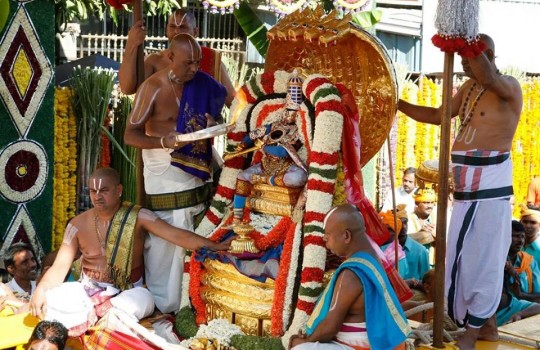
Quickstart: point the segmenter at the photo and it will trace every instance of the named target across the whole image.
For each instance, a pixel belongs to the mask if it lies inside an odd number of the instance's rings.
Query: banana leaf
[[[247,37],[255,47],[261,56],[265,57],[268,48],[269,42],[266,37],[267,29],[263,22],[258,17],[251,7],[246,2],[241,2],[238,9],[235,9],[233,13]]]

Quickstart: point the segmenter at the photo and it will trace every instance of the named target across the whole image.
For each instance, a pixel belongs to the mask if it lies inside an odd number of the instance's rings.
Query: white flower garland
[[[201,339],[217,340],[220,346],[230,346],[231,338],[235,335],[245,335],[242,331],[239,326],[232,324],[227,320],[223,319],[215,319],[210,321],[207,325],[201,325],[198,330],[195,337],[183,341],[179,344],[188,348],[195,339]]]

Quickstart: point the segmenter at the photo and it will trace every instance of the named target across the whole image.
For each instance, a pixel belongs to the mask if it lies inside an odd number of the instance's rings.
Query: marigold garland
[[[273,307],[277,308],[282,303],[282,315],[272,315],[273,334],[282,334],[289,322],[291,303],[298,263],[302,264],[302,271],[319,270],[319,278],[301,286],[301,290],[307,291],[304,296],[300,294],[291,328],[287,332],[295,332],[303,326],[315,304],[316,299],[311,291],[320,291],[325,264],[326,249],[319,244],[312,243],[321,241],[316,239],[322,237],[322,223],[324,216],[331,207],[337,173],[343,119],[339,91],[323,76],[315,75],[307,78],[303,87],[304,94],[311,102],[317,112],[315,130],[311,131],[312,126],[307,113],[300,113],[299,128],[302,132],[303,142],[307,143],[310,150],[306,164],[310,167],[303,230],[294,231],[294,241],[290,259],[284,260],[287,255],[283,254],[281,264],[289,264],[285,286],[276,286],[276,290],[285,290],[284,294],[275,294]],[[238,113],[237,128],[229,137],[228,150],[233,150],[247,132],[247,128],[252,129],[272,120],[265,121],[252,117],[247,124],[248,114],[252,106],[261,96],[273,93],[285,93],[289,73],[282,71],[264,73],[256,77],[244,85],[239,93],[244,99],[237,98],[233,103],[232,114]],[[239,157],[226,161],[220,179],[220,185],[210,207],[196,232],[204,236],[210,236],[213,240],[220,229],[213,236],[212,232],[223,218],[232,199],[230,191],[234,189],[237,175],[244,166],[244,158]],[[204,313],[204,304],[198,295],[200,286],[194,286],[196,263],[192,258],[190,292],[191,302],[196,310]],[[300,250],[303,250],[303,261],[298,261]],[[324,184],[316,188],[315,183]],[[199,322],[205,318],[197,316]],[[305,236],[302,244],[301,234]],[[271,112],[268,119],[274,116]]]
[[[57,88],[55,91],[55,113],[54,170],[53,190],[55,199],[53,202],[53,226],[52,249],[58,248],[61,244],[63,237],[65,227],[69,219],[75,216],[76,210],[76,186],[77,176],[76,172],[77,166],[76,161],[77,157],[76,132],[76,118],[72,107],[71,90],[68,88]]]
[[[528,185],[533,177],[540,175],[540,78],[529,78],[522,83],[523,101],[523,108],[519,123],[514,137],[511,156],[513,161],[513,181],[515,200],[516,204],[525,203]],[[411,166],[417,166],[425,160],[439,158],[438,149],[440,141],[440,135],[438,126],[425,126],[398,112],[397,125],[397,135],[395,161],[395,175],[398,180],[404,168]],[[435,107],[440,106],[442,98],[442,81],[429,79],[425,77],[421,80],[421,89],[411,81],[407,81],[403,90],[401,98],[410,103]],[[519,207],[515,205],[513,215],[519,218]],[[463,82],[459,81],[455,84],[458,86]]]

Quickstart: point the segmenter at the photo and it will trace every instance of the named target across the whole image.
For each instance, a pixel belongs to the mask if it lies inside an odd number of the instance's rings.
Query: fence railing
[[[82,34],[79,38],[79,45],[77,55],[77,59],[94,54],[100,54],[121,63],[123,57],[127,36],[121,35]],[[222,52],[222,55],[229,57],[240,64],[245,62],[246,56],[245,45],[242,39],[199,38],[197,38],[200,44]],[[167,37],[150,36],[146,38],[145,47],[146,54],[162,50],[167,47],[168,40]]]

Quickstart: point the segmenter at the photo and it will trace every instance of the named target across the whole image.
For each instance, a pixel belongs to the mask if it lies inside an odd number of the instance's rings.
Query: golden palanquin
[[[391,128],[397,105],[397,82],[391,61],[381,43],[373,36],[350,22],[350,18],[338,19],[334,12],[324,15],[321,8],[296,12],[286,17],[268,32],[270,44],[266,60],[265,71],[285,70],[290,72],[295,68],[301,68],[303,77],[317,73],[328,77],[334,83],[341,83],[350,89],[359,112],[361,144],[361,165],[365,165],[382,146]],[[258,282],[241,274],[231,265],[207,259],[203,264],[202,283],[200,294],[205,303],[206,319],[224,318],[240,326],[249,335],[281,335],[292,323],[292,315],[283,318],[285,323],[281,332],[271,332],[273,317],[272,312],[275,301],[276,282],[268,278],[265,283]],[[260,184],[255,184],[246,205],[254,212],[277,216],[291,216],[301,190]],[[294,273],[295,293],[298,293],[301,261],[297,261],[298,267]],[[297,257],[308,254],[303,248],[301,242],[295,246]],[[291,295],[293,309],[285,312],[293,312],[298,295]],[[222,219],[222,226],[228,219],[226,214]],[[327,260],[324,251],[319,260]],[[243,96],[240,90],[237,99]],[[258,118],[250,113],[250,118]],[[251,125],[249,119],[246,124]]]

